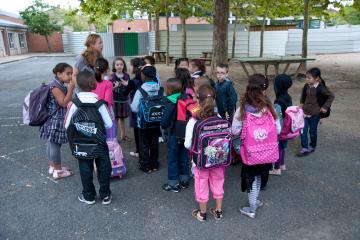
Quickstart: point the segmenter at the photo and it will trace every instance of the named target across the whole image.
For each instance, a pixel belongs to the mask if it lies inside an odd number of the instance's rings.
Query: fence
[[[308,52],[310,55],[319,54],[344,53],[353,52],[360,52],[360,26],[320,29],[310,29],[308,36]],[[148,55],[150,51],[155,49],[155,32],[147,33],[100,33],[104,44],[103,53],[104,57]],[[274,56],[297,55],[301,54],[302,40],[302,29],[290,29],[287,31],[266,31],[264,34],[264,56]],[[200,57],[203,51],[212,51],[213,35],[212,31],[207,29],[202,31],[187,30],[187,49],[188,57],[193,58]],[[254,57],[259,56],[260,50],[260,32],[254,32],[238,31],[236,34],[235,57]],[[79,54],[83,51],[85,40],[89,32],[71,32],[62,35],[64,48],[64,52],[70,53]],[[180,31],[170,31],[170,55],[177,57],[181,57],[181,46],[182,36]],[[160,50],[166,50],[166,31],[160,31]],[[232,32],[229,31],[228,35],[229,57],[232,50]]]

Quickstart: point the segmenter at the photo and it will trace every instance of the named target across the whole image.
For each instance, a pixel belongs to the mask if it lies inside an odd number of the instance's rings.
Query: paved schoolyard
[[[360,239],[360,189],[359,106],[358,102],[359,92],[359,84],[335,83],[338,79],[329,79],[334,86],[345,86],[335,88],[336,98],[331,119],[321,126],[319,132],[319,146],[317,151],[309,157],[299,159],[293,156],[300,145],[298,141],[291,142],[286,154],[287,171],[280,177],[271,177],[266,191],[260,194],[266,205],[259,210],[256,219],[250,219],[239,214],[237,208],[247,203],[247,195],[240,191],[239,165],[228,167],[225,185],[224,219],[217,223],[211,216],[206,223],[200,223],[191,217],[191,210],[196,207],[193,197],[193,188],[177,193],[162,192],[161,186],[166,180],[166,145],[161,145],[160,155],[161,171],[148,175],[141,173],[137,168],[137,159],[129,156],[128,152],[133,149],[129,144],[122,146],[125,154],[128,173],[123,180],[112,180],[113,202],[107,207],[98,203],[90,207],[77,201],[77,195],[81,189],[80,179],[76,160],[70,155],[67,144],[62,147],[63,164],[75,170],[75,175],[71,178],[55,181],[47,176],[47,165],[44,142],[39,139],[37,127],[22,126],[21,109],[23,98],[29,90],[51,79],[51,70],[57,63],[62,61],[73,63],[75,58],[41,57],[0,65],[0,233],[0,239]],[[356,69],[357,73],[350,73],[358,76],[360,71]],[[167,72],[173,71],[169,66]]]

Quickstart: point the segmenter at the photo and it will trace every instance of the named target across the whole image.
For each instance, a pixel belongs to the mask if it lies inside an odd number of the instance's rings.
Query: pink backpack
[[[291,106],[287,108],[285,112],[285,116],[283,120],[283,125],[282,130],[280,134],[280,140],[289,140],[293,139],[297,137],[301,134],[301,131],[304,127],[304,116],[303,111],[300,107],[296,106]]]
[[[122,150],[120,146],[116,140],[108,140],[107,143],[109,150],[109,155],[111,162],[112,169],[111,176],[111,177],[115,177],[122,178],[126,173],[126,168],[124,162]]]
[[[240,150],[241,155],[243,163],[247,165],[257,165],[276,162],[279,158],[277,136],[277,131],[275,121],[270,111],[266,111],[261,117],[257,117],[248,112],[247,112],[243,123],[243,127],[241,135],[241,139],[243,139],[243,144]]]

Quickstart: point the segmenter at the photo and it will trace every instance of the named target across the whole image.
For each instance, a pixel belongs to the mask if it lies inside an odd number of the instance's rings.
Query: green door
[[[139,50],[138,52],[139,47],[138,46],[138,33],[125,33],[124,36],[124,56],[135,56],[139,55]]]

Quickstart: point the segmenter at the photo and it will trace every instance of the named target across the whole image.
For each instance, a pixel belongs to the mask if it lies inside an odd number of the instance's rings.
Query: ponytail
[[[199,113],[198,111],[197,117],[201,120],[205,119],[214,115],[215,115],[214,109],[215,105],[215,90],[209,85],[203,85],[197,91],[200,108]]]
[[[102,74],[106,72],[109,68],[109,64],[107,60],[103,58],[98,58],[95,63],[95,77],[97,82],[102,82]]]

